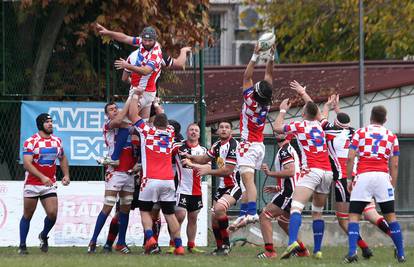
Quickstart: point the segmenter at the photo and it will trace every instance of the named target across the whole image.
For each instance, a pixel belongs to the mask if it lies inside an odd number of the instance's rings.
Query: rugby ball
[[[260,51],[266,51],[270,49],[275,42],[276,38],[274,34],[270,32],[268,33],[264,33],[264,34],[260,36],[259,41],[258,39],[259,47]]]

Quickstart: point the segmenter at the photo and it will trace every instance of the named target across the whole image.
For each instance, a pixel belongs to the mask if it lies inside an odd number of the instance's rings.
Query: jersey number
[[[311,139],[311,143],[312,141],[313,145],[318,146],[316,147],[323,146],[325,142],[324,136],[323,138],[321,131],[317,128],[312,128],[310,132],[309,132]]]
[[[162,148],[168,148],[169,144],[170,144],[169,140],[169,136],[167,135],[160,135],[160,140],[158,142],[158,146]]]
[[[379,134],[371,134],[370,137],[374,139],[374,143],[372,148],[372,152],[373,154],[377,154],[378,153],[379,145],[380,142],[383,138],[383,136]]]

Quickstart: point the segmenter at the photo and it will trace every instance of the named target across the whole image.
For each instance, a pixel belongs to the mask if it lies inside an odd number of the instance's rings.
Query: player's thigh
[[[315,172],[315,174],[319,176],[320,181],[318,185],[315,188],[315,192],[325,194],[329,194],[331,190],[331,186],[333,178],[333,173],[330,171],[328,171],[317,169],[313,171]]]
[[[24,197],[23,203],[24,209],[23,208],[24,216],[25,218],[30,219],[33,215],[36,209],[38,201],[38,198],[36,197]]]
[[[348,213],[349,209],[349,202],[336,202],[335,204],[335,208],[337,212],[344,213]]]
[[[335,188],[335,202],[338,203],[349,203],[350,199],[350,195],[347,189],[347,180],[345,179],[340,179],[335,181],[334,180]]]
[[[276,205],[272,202],[273,203],[268,203],[265,207],[262,212],[265,216],[266,218],[271,219],[276,218],[286,213],[285,212],[285,211],[280,208],[280,207]]]
[[[58,204],[58,200],[56,195],[50,195],[46,197],[40,197],[40,201],[48,217],[50,217],[55,218],[57,214]]]
[[[297,185],[299,186],[296,186],[294,191],[292,195],[292,199],[293,201],[297,201],[303,204],[306,204],[309,200],[313,193],[313,190],[307,187]]]

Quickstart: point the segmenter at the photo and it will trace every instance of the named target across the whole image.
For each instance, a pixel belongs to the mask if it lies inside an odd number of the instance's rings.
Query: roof
[[[307,87],[307,92],[315,102],[325,101],[330,94],[337,93],[343,97],[359,95],[359,62],[341,62],[339,63],[284,64],[275,65],[274,74],[274,85],[272,110],[277,110],[280,103],[286,97],[293,99],[294,104],[300,104],[300,99],[289,87],[289,81],[296,80]],[[242,103],[242,78],[245,66],[217,66],[215,67],[205,67],[204,71],[205,89],[205,99],[207,106],[207,123],[213,123],[221,119],[238,119]],[[365,92],[370,93],[414,84],[414,61],[365,61],[366,70],[365,77]],[[181,82],[177,84],[169,83],[161,85],[169,89],[175,95],[194,95],[194,72],[188,71],[178,71],[177,75]],[[253,78],[255,82],[264,78],[264,66],[257,66]],[[199,74],[197,70],[197,80]]]

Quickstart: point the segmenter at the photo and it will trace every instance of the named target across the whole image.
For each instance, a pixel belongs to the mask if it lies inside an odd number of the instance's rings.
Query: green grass
[[[94,255],[86,255],[86,248],[76,248],[72,247],[58,248],[50,248],[49,253],[45,254],[40,252],[38,248],[33,247],[29,248],[29,255],[23,256],[18,256],[16,247],[0,248],[0,267],[7,266],[13,267],[28,266],[32,267],[37,266],[45,267],[50,266],[56,266],[60,267],[71,266],[103,267],[108,266],[112,267],[119,266],[126,267],[131,266],[138,267],[147,267],[154,266],[158,267],[169,266],[189,267],[202,266],[227,267],[235,266],[239,267],[250,266],[287,266],[291,267],[300,266],[323,266],[327,267],[344,266],[342,259],[347,250],[345,247],[327,247],[323,249],[324,257],[321,261],[311,258],[294,258],[287,260],[259,260],[255,258],[256,254],[262,251],[261,247],[246,245],[245,247],[234,247],[229,257],[221,257],[205,255],[192,255],[188,254],[180,257],[162,254],[158,255],[146,256],[142,255],[142,249],[137,247],[131,247],[133,254],[127,255],[121,255],[115,252],[108,255],[99,252]],[[387,267],[399,265],[394,258],[392,248],[374,248],[374,257],[369,260],[360,259],[359,263],[353,266],[364,266]],[[413,248],[406,248],[407,261],[405,266],[414,266],[414,256]],[[279,255],[283,248],[277,248]],[[213,248],[207,248],[208,252]]]

